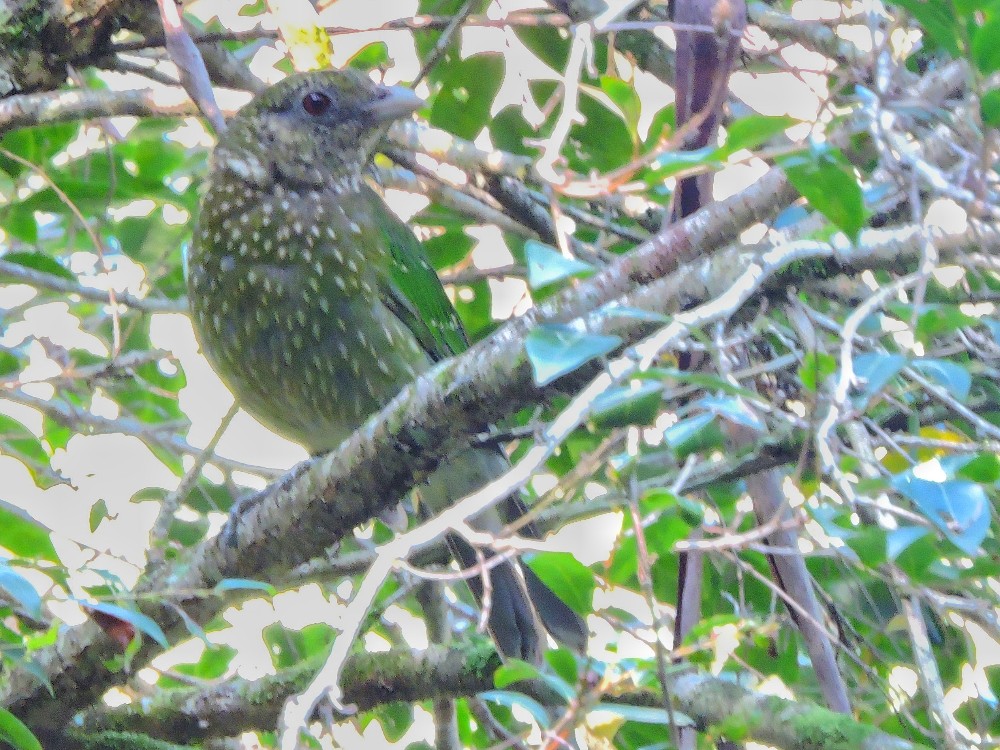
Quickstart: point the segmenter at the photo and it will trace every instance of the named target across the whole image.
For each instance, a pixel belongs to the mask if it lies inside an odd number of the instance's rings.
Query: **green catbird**
[[[422,103],[408,88],[379,86],[358,71],[346,70],[294,74],[268,89],[238,112],[216,146],[189,259],[188,282],[195,329],[203,351],[243,408],[276,432],[299,443],[315,454],[334,449],[406,384],[435,363],[468,347],[462,324],[417,239],[365,181],[372,155],[385,124],[413,113]],[[542,648],[538,619],[560,641],[582,652],[588,636],[584,622],[527,567],[506,562],[490,567],[489,628],[502,654],[537,662]],[[509,464],[498,448],[470,447],[442,464],[418,490],[421,507],[437,511],[503,472]],[[474,521],[480,529],[495,532],[523,511],[518,498],[512,497]],[[454,535],[447,541],[461,566],[477,565],[477,553],[462,539]],[[479,577],[470,579],[470,588],[482,604],[483,584]]]

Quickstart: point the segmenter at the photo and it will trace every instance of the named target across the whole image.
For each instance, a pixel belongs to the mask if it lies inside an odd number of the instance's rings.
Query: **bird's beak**
[[[404,117],[418,110],[424,105],[424,101],[411,90],[402,86],[384,86],[379,88],[375,98],[365,109],[365,113],[372,123],[379,123],[390,122]]]

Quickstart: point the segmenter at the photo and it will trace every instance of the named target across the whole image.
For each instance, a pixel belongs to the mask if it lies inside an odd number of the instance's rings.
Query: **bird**
[[[215,146],[188,257],[188,286],[193,326],[202,351],[242,408],[273,431],[304,446],[314,456],[334,449],[406,385],[437,363],[469,347],[463,326],[419,240],[368,182],[375,149],[388,123],[411,115],[424,104],[409,88],[378,84],[361,71],[346,69],[296,73],[265,89],[233,116]],[[507,560],[488,568],[488,590],[478,574],[467,581],[481,608],[489,590],[487,626],[502,656],[538,663],[545,646],[541,625],[560,642],[582,654],[589,635],[584,620],[526,566]],[[504,472],[510,466],[502,448],[471,444],[443,462],[416,491],[422,512],[436,512]],[[515,494],[474,520],[476,528],[494,533],[526,511]],[[470,569],[482,560],[464,538],[449,534],[448,545],[460,566]],[[530,523],[521,533],[538,535]]]

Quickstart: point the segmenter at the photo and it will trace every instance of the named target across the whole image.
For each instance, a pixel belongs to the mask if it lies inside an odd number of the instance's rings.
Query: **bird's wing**
[[[381,298],[387,306],[410,330],[433,361],[438,361],[466,350],[468,344],[462,324],[438,277],[419,242],[408,227],[372,192],[373,227],[381,235],[372,239],[385,243],[390,250],[392,258],[391,267],[379,275]]]

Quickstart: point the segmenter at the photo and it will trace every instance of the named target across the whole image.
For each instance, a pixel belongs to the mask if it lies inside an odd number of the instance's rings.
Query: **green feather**
[[[439,278],[427,259],[422,247],[411,231],[374,193],[371,198],[375,231],[380,235],[371,240],[383,243],[390,249],[392,260],[385,273],[380,273],[382,300],[413,334],[433,361],[438,361],[468,349],[468,343],[464,330]]]

